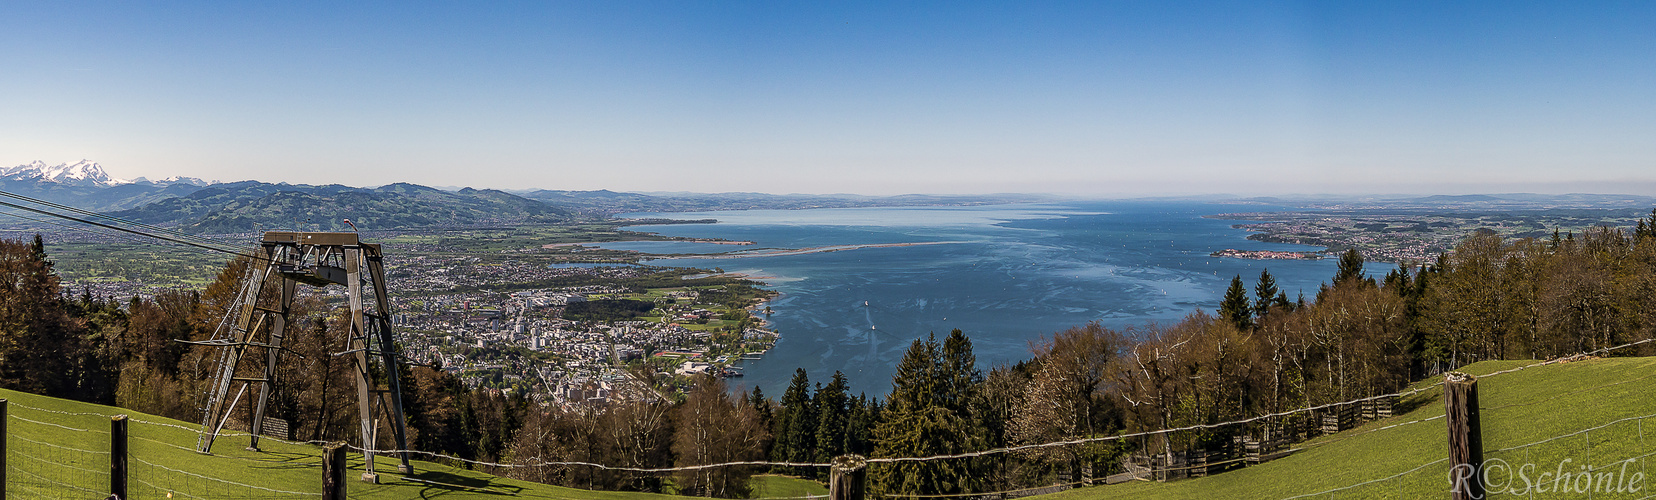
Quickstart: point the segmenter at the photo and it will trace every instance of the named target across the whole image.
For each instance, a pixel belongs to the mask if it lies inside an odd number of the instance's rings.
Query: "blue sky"
[[[99,161],[116,177],[187,175],[215,179],[375,185],[394,182],[499,188],[800,192],[905,193],[1048,192],[1092,196],[1183,194],[1581,192],[1656,193],[1656,3],[1170,2],[870,2],[576,2],[358,3],[343,7],[331,2],[76,3],[10,2],[0,8],[0,163]]]

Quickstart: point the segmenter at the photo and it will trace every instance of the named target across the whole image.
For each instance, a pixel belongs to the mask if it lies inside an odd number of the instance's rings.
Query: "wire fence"
[[[109,482],[109,451],[48,443],[11,434],[7,449],[8,485],[37,498],[85,498],[87,494],[107,493]]]
[[[1446,458],[1430,461],[1392,474],[1315,492],[1283,497],[1290,499],[1340,496],[1347,493],[1368,498],[1411,498],[1440,495],[1457,487],[1457,481],[1477,481],[1486,495],[1519,498],[1551,497],[1610,498],[1656,498],[1649,490],[1648,459],[1655,455],[1646,425],[1656,414],[1619,417],[1595,426],[1577,429],[1550,429],[1545,421],[1526,422],[1527,428],[1550,433],[1547,438],[1485,449],[1482,463],[1472,467],[1451,466]],[[1653,373],[1507,404],[1479,407],[1486,418],[1493,411],[1550,403],[1656,377]],[[1480,380],[1542,366],[1581,359],[1585,355],[1600,354],[1652,342],[1645,340],[1519,366],[1479,376]],[[1407,425],[1446,418],[1443,413],[1433,416],[1380,427],[1301,448],[1308,448]],[[1485,434],[1485,444],[1499,444],[1508,437]],[[1618,405],[1602,405],[1613,409]]]
[[[43,498],[76,497],[105,492],[110,484],[110,431],[96,427],[110,415],[94,412],[71,412],[12,403],[8,405],[28,415],[8,414],[8,421],[23,429],[34,426],[36,437],[46,432],[63,439],[50,443],[10,432],[7,467],[9,482],[18,492]],[[1653,454],[1646,445],[1645,422],[1656,414],[1621,418],[1592,428],[1561,432],[1547,439],[1493,449],[1487,457],[1520,467],[1546,463],[1571,466],[1571,479],[1592,483],[1612,472],[1625,475],[1623,469],[1635,466],[1645,475],[1645,459]],[[224,476],[220,472],[181,465],[192,461],[170,461],[135,455],[129,473],[134,491],[165,498],[286,498],[322,496],[318,493],[271,488]],[[892,464],[978,458],[1044,448],[1075,446],[1181,432],[1222,428],[1371,401],[1420,395],[1443,387],[1440,381],[1392,393],[1306,407],[1228,421],[997,448],[972,452],[914,457],[877,457],[866,459],[866,464]],[[351,445],[351,451],[381,455],[408,455],[470,466],[503,469],[546,467],[578,467],[646,474],[660,474],[730,467],[829,468],[830,463],[802,462],[743,461],[663,467],[633,467],[535,457],[504,462],[478,460],[419,450],[378,449]],[[162,432],[199,434],[201,428],[157,421],[130,419],[140,430],[130,435],[142,450],[197,454],[195,449],[173,443],[161,436]],[[1423,470],[1444,462],[1440,458],[1387,476],[1290,498],[1312,497],[1393,485],[1400,491]],[[1061,490],[1092,481],[1066,481],[1045,486],[940,495],[887,495],[911,498],[1012,497]],[[1286,450],[1291,453],[1443,418],[1440,414],[1348,433]],[[1648,339],[1533,363],[1481,375],[1485,379],[1645,344],[1656,340]],[[1541,404],[1564,397],[1641,381],[1655,374],[1560,393],[1545,399],[1482,408],[1487,411]],[[320,469],[320,463],[287,460],[281,466]],[[290,441],[261,436],[261,439],[295,445],[317,445],[323,442]],[[1231,464],[1237,458],[1182,469]],[[267,459],[226,456],[233,459],[272,463]],[[220,436],[249,436],[232,430]],[[1554,467],[1554,480],[1564,469]]]
[[[115,437],[111,431],[94,427],[100,424],[109,425],[111,415],[93,412],[73,412],[43,408],[7,401],[5,405],[7,414],[6,487],[12,498],[109,498],[112,493],[112,444]],[[125,478],[128,498],[277,499],[321,497],[319,492],[272,488],[225,477],[221,467],[200,459],[195,449],[171,443],[167,437],[176,439],[181,434],[162,430],[182,430],[194,434],[200,429],[133,419],[129,422],[140,424],[128,437],[138,444],[129,450]],[[259,462],[267,468],[275,466],[316,470],[312,475],[319,478],[320,463],[216,456]],[[51,435],[55,443],[30,437]]]

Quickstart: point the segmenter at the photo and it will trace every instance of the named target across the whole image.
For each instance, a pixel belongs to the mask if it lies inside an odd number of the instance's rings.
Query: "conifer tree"
[[[1256,300],[1253,309],[1254,316],[1262,321],[1268,313],[1270,308],[1274,303],[1280,293],[1277,283],[1273,276],[1272,276],[1267,269],[1263,270],[1255,287]]]
[[[1233,279],[1225,294],[1219,310],[1219,316],[1234,325],[1240,330],[1246,330],[1252,328],[1252,307],[1249,302],[1243,283],[1238,274]]]
[[[69,316],[65,301],[59,294],[59,281],[45,252],[42,237],[36,234],[31,244],[13,240],[0,240],[0,306],[0,386],[54,397],[87,398],[87,368],[96,364],[85,341],[85,325]]]
[[[846,453],[847,426],[849,418],[849,397],[847,393],[849,386],[842,372],[836,371],[830,383],[819,389],[816,396],[816,407],[818,414],[815,441],[817,446],[816,457],[817,462],[827,462],[838,456]]]
[[[815,413],[812,408],[809,382],[807,374],[803,368],[799,368],[783,396],[779,413],[775,419],[776,430],[774,432],[773,459],[779,461],[809,461],[814,451]]]
[[[788,460],[796,462],[811,462],[815,455],[816,443],[815,437],[818,417],[814,398],[811,391],[803,388],[797,392],[796,403],[796,409],[791,412],[792,417],[787,430],[791,447],[789,451]],[[805,381],[803,369],[799,369],[795,380],[803,386]],[[788,393],[795,394],[795,390],[791,386]]]
[[[1350,280],[1362,279],[1364,260],[1361,254],[1354,248],[1347,250],[1340,255],[1336,274],[1332,285],[1337,286]]]
[[[976,368],[972,343],[960,329],[953,329],[942,345],[938,380],[942,387],[942,405],[957,415],[966,416],[970,413],[969,405],[975,396],[977,388],[983,379],[981,372]]]
[[[873,429],[878,420],[879,412],[878,400],[869,398],[864,394],[860,394],[857,398],[849,400],[846,433],[846,442],[845,453],[864,455],[870,455],[873,450]]]
[[[766,430],[766,436],[762,444],[762,456],[770,456],[770,452],[773,445],[774,438],[771,433],[774,428],[774,402],[764,395],[761,389],[757,385],[746,399],[747,404],[752,407],[760,427]]]
[[[1652,209],[1651,214],[1648,219],[1641,219],[1637,222],[1637,226],[1634,233],[1634,242],[1636,243],[1643,239],[1651,237],[1656,237],[1656,209]]]
[[[957,374],[955,368],[975,360],[970,342],[957,332],[951,333],[952,342],[945,349],[930,335],[923,341],[916,338],[898,365],[887,407],[882,411],[875,432],[875,457],[917,457],[959,453],[976,449],[977,443],[969,417],[951,409],[949,403],[962,396],[956,390],[955,381],[972,378],[971,374]],[[902,462],[871,470],[870,475],[876,492],[887,495],[952,494],[970,491],[973,479],[968,462],[942,459],[942,461]]]

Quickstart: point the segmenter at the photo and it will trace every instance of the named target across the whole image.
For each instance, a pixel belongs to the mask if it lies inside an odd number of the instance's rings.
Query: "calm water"
[[[1270,207],[1182,203],[1090,202],[1065,204],[636,214],[631,216],[719,219],[718,224],[643,226],[629,229],[679,236],[754,241],[756,245],[713,249],[750,252],[757,248],[802,248],[841,245],[941,242],[931,245],[865,248],[797,255],[714,259],[663,259],[651,264],[716,268],[759,276],[782,295],[771,303],[774,313],[769,319],[783,338],[762,360],[746,362],[746,378],[731,381],[779,397],[796,368],[803,367],[813,381],[826,381],[836,369],[845,373],[856,391],[880,396],[889,391],[894,366],[914,338],[959,328],[972,338],[981,368],[1029,358],[1031,342],[1066,328],[1096,320],[1113,327],[1176,320],[1197,309],[1215,310],[1231,277],[1241,274],[1249,287],[1267,266],[1291,299],[1302,289],[1309,298],[1334,273],[1336,261],[1260,261],[1212,258],[1209,253],[1226,248],[1265,250],[1318,250],[1310,247],[1250,241],[1227,221],[1200,218],[1206,214],[1266,210]],[[700,252],[710,245],[666,243],[651,245],[651,252]],[[625,244],[605,244],[609,248],[639,248]]]

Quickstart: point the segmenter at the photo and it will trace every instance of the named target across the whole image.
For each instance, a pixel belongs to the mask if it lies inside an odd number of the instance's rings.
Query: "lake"
[[[771,302],[771,324],[783,337],[762,360],[744,362],[746,377],[730,381],[779,398],[797,367],[806,369],[812,381],[826,381],[836,369],[846,374],[854,392],[882,395],[889,391],[894,366],[914,339],[959,328],[972,339],[981,369],[1029,358],[1031,343],[1069,327],[1095,321],[1117,328],[1149,322],[1174,322],[1196,309],[1215,310],[1232,276],[1241,275],[1250,289],[1262,270],[1268,268],[1292,301],[1302,289],[1309,300],[1334,273],[1337,260],[1247,260],[1209,256],[1221,249],[1302,251],[1320,248],[1252,241],[1230,221],[1202,218],[1208,214],[1288,210],[1280,207],[1181,202],[1080,202],[960,207],[921,207],[626,214],[630,216],[720,220],[715,224],[640,226],[628,228],[675,236],[752,241],[755,245],[715,248],[705,243],[649,242],[652,253],[737,251],[761,255],[736,258],[678,258],[653,260],[649,264],[714,268],[756,276],[782,295]],[[763,249],[926,243],[922,245],[858,247],[826,252],[763,256]],[[643,249],[636,242],[599,245],[619,249]],[[1367,271],[1385,273],[1391,266],[1373,263]]]

